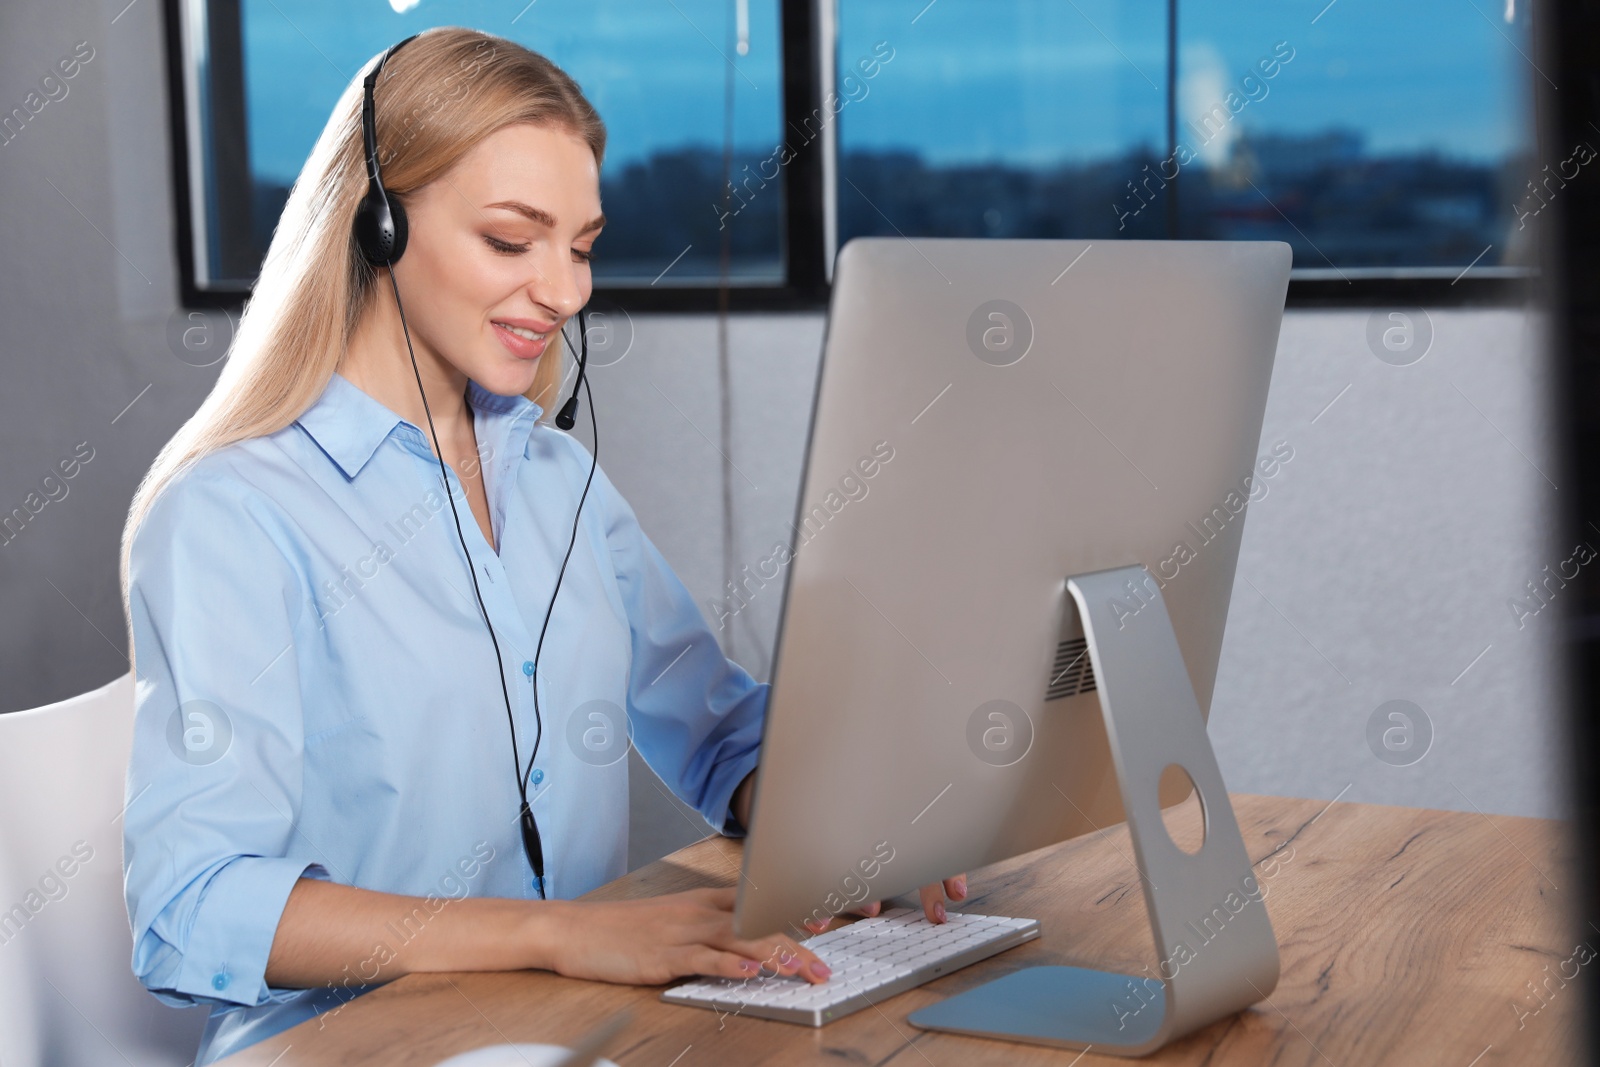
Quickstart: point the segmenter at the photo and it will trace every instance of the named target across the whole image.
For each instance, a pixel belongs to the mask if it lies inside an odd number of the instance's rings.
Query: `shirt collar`
[[[316,443],[342,470],[348,478],[353,479],[397,425],[409,423],[336,371],[318,399],[297,421]]]
[[[544,408],[522,394],[502,395],[490,391],[469,378],[467,389],[467,400],[476,413],[477,444],[481,454],[491,448],[490,457],[502,457],[505,462],[516,456],[526,457],[529,437]]]
[[[407,427],[415,436],[415,443],[427,452],[428,448],[423,432],[336,371],[320,396],[296,421],[351,480],[355,477],[397,426]],[[484,428],[492,433],[497,450],[509,445],[517,451],[525,450],[527,438],[543,409],[523,395],[497,395],[469,379],[467,393],[469,404],[482,416],[493,416]],[[487,442],[479,440],[480,449]]]
[[[521,394],[503,395],[494,393],[486,389],[473,380],[468,379],[467,396],[470,405],[477,411],[508,415],[515,422],[520,423],[524,421],[531,423],[539,417],[543,410],[541,406]]]

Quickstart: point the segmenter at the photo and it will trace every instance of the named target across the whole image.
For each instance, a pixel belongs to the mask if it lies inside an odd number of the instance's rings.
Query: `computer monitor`
[[[1247,503],[1265,493],[1290,452],[1260,435],[1292,257],[1284,243],[856,238],[839,252],[791,554],[784,554],[784,603],[735,925],[742,936],[802,931],[800,924],[1129,819],[1141,864],[1199,863],[1173,870],[1188,896],[1149,903],[1160,949],[1177,940],[1181,919],[1250,871],[1205,734]],[[1258,918],[1186,976],[1245,967],[1260,997],[1195,990],[1142,1017],[1142,1043],[1166,1041],[1200,1015],[1238,1009],[1268,994],[1277,977],[1277,954],[1262,907]],[[1192,778],[1203,797],[1206,843],[1196,858],[1175,849],[1160,828],[1160,808],[1187,798]],[[1123,975],[1107,975],[1093,993],[1070,983],[1044,995],[1120,993]],[[1155,778],[1172,762],[1188,772],[1158,794]],[[1052,1033],[1020,1038],[1073,1047],[1079,1040]]]

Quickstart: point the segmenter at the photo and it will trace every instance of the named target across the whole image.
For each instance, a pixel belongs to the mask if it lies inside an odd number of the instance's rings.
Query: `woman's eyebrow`
[[[558,225],[555,216],[544,210],[518,201],[502,201],[486,205],[490,208],[498,208],[510,210],[552,229]],[[602,228],[606,221],[605,216],[601,214],[587,224],[579,233],[583,234]]]

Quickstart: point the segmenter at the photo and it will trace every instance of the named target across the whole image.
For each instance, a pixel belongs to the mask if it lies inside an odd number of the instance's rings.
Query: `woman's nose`
[[[548,307],[563,320],[575,314],[584,302],[584,296],[578,275],[578,264],[559,262],[560,257],[551,257],[557,261],[545,264],[528,279],[527,289],[534,302]]]

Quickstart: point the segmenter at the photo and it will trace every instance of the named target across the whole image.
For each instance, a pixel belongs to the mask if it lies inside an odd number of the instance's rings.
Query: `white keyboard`
[[[916,909],[901,907],[820,934],[799,942],[817,954],[834,972],[825,982],[815,985],[797,977],[762,976],[748,979],[707,978],[692,981],[665,991],[660,997],[667,1002],[818,1027],[1039,936],[1038,920],[950,912],[945,924],[932,924]]]

